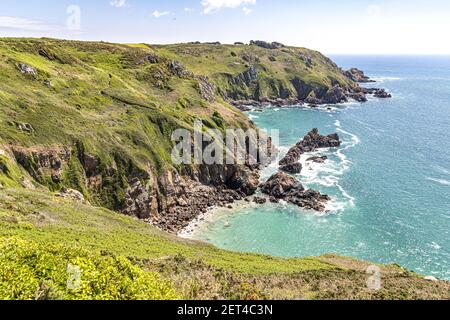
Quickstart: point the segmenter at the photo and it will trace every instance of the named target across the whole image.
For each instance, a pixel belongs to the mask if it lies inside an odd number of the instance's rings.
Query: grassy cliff
[[[145,199],[144,209],[153,215],[169,211],[186,190],[175,191],[187,169],[173,165],[170,160],[172,130],[179,128],[192,129],[195,119],[199,118],[207,127],[219,129],[253,127],[246,116],[229,104],[231,100],[250,99],[304,98],[312,92],[325,92],[337,84],[350,88],[358,85],[344,76],[334,63],[319,53],[307,49],[282,47],[268,50],[259,46],[198,44],[158,46],[66,41],[47,39],[0,39],[0,299],[191,299],[214,298],[237,299],[280,298],[448,298],[449,286],[447,282],[429,282],[397,266],[383,266],[383,289],[375,292],[366,289],[367,263],[333,256],[287,260],[257,255],[227,252],[205,244],[178,239],[134,218],[110,210],[123,211],[136,193]],[[80,287],[72,289],[66,284],[72,280],[67,265],[77,265],[83,270]],[[81,193],[69,196],[63,192],[69,188]]]

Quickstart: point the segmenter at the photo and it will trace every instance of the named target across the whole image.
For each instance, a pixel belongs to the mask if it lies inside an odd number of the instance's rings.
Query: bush
[[[126,258],[107,255],[75,248],[53,245],[43,246],[33,242],[26,241],[16,238],[0,238],[0,300],[50,300],[54,299],[83,300],[165,300],[176,299],[177,297],[170,283],[162,279],[159,274],[145,271],[133,264]]]

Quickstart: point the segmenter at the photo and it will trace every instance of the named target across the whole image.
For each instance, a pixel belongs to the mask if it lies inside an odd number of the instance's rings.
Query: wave
[[[402,78],[398,77],[389,77],[385,76],[387,77],[376,77],[370,78],[373,80],[379,83],[382,83],[390,81],[395,81],[402,80]]]
[[[447,175],[450,175],[450,169],[448,169],[438,165],[434,166],[435,169],[441,173],[443,173]]]
[[[450,186],[450,181],[445,179],[440,179],[428,177],[427,176],[426,180],[434,182],[442,185],[449,186]]]
[[[315,152],[307,153],[302,155],[300,161],[304,168],[300,176],[303,183],[308,187],[313,187],[317,185],[327,188],[332,188],[338,191],[339,196],[333,197],[327,206],[327,211],[334,212],[341,212],[346,208],[355,206],[356,199],[349,194],[340,183],[342,177],[350,168],[352,163],[345,154],[345,152],[361,143],[359,137],[342,129],[340,121],[336,120],[335,125],[339,133],[345,137],[341,148],[336,151],[333,149],[323,149]],[[314,156],[321,156],[323,155],[328,156],[328,160],[324,163],[315,163],[306,160]]]

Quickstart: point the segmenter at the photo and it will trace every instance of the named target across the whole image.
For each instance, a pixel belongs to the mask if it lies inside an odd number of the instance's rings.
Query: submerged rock
[[[324,163],[327,159],[328,161],[328,157],[326,156],[313,156],[315,157],[311,157],[306,160],[307,161],[317,163]]]

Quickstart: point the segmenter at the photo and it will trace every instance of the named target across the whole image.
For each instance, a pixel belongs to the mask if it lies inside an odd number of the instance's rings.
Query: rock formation
[[[325,148],[335,148],[340,146],[341,142],[339,136],[336,134],[331,134],[327,136],[323,136],[319,133],[318,129],[314,129],[306,135],[303,140],[298,143],[287,152],[286,156],[278,163],[283,167],[297,163],[300,159],[301,155],[308,152],[313,152],[318,149]]]
[[[331,199],[328,195],[323,195],[319,192],[314,190],[306,190],[300,182],[296,178],[284,173],[280,172],[275,174],[265,183],[261,187],[262,192],[278,200],[283,200],[306,209],[322,212],[326,210],[325,203]]]

